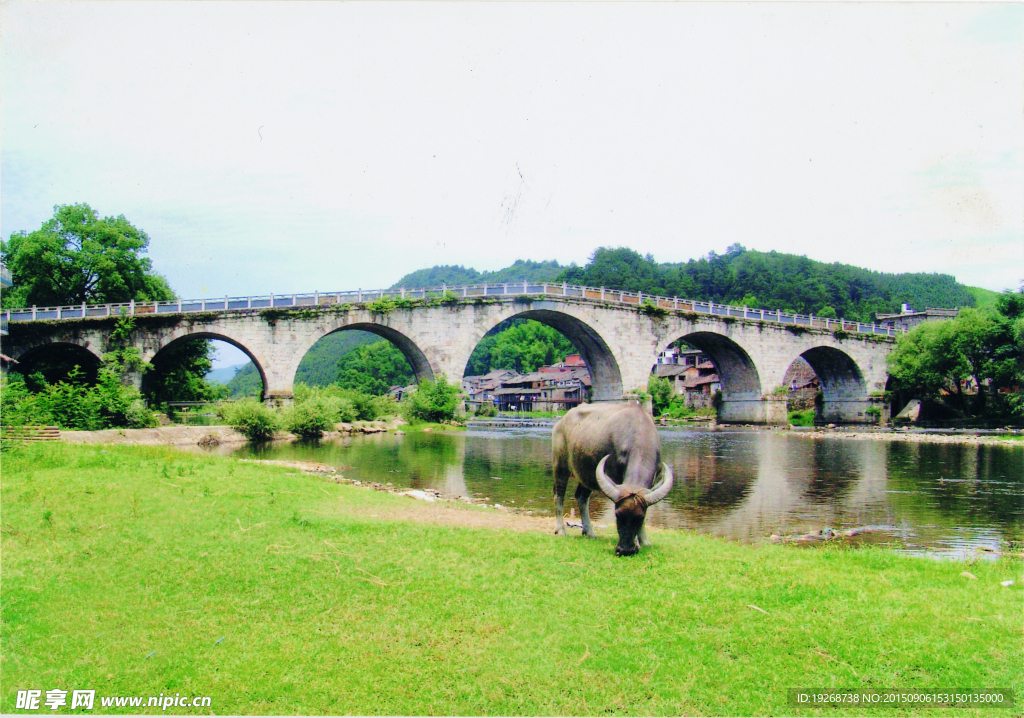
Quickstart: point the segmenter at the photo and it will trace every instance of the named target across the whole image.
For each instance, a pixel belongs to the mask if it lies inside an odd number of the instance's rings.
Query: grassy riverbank
[[[17,689],[95,689],[98,695],[208,695],[217,714],[667,715],[1016,715],[1020,709],[868,706],[812,708],[788,704],[789,689],[941,691],[1003,687],[1022,692],[1021,561],[967,565],[901,557],[878,550],[801,549],[793,546],[747,546],[683,532],[654,532],[655,546],[628,560],[613,556],[613,529],[596,541],[557,538],[545,532],[470,527],[452,517],[485,509],[455,506],[436,523],[437,506],[274,467],[162,448],[50,444],[3,453],[1,712],[14,712]]]

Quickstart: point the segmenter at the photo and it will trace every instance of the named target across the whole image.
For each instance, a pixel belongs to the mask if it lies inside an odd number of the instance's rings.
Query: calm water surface
[[[824,528],[881,527],[859,540],[893,544],[902,550],[947,549],[952,555],[984,547],[998,550],[1024,542],[1024,447],[890,442],[832,438],[821,440],[769,431],[660,429],[665,460],[674,467],[677,484],[667,499],[651,508],[647,518],[652,525],[687,528],[744,541],[759,541],[771,534],[802,534]],[[473,497],[552,516],[550,427],[457,432],[361,435],[322,443],[277,443],[230,450],[235,456],[316,461],[335,466],[348,478]],[[606,500],[596,494],[590,505],[596,525],[615,525]],[[567,490],[566,510],[573,506],[574,481]]]

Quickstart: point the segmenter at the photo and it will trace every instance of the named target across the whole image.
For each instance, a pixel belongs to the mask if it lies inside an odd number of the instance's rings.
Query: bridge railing
[[[664,309],[725,318],[745,319],[833,331],[842,331],[893,337],[900,333],[896,329],[876,324],[818,317],[779,310],[757,309],[675,297],[665,297],[635,292],[548,282],[511,282],[410,289],[404,288],[321,293],[250,296],[90,305],[84,304],[53,307],[34,307],[4,310],[3,318],[9,322],[76,319],[108,316],[218,312],[253,309],[316,307],[373,302],[382,298],[405,299],[427,299],[451,296],[462,298],[520,295],[567,297],[640,307],[648,305]]]

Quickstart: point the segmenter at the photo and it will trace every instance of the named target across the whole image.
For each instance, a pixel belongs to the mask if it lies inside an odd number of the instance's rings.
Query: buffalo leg
[[[589,502],[592,491],[579,483],[575,492],[575,497],[579,506],[582,524],[583,535],[592,538],[597,538],[591,522],[589,510]]]
[[[558,458],[565,453],[556,451],[553,466],[554,484],[553,489],[553,493],[555,505],[556,525],[555,535],[566,535],[564,520],[564,498],[571,472],[566,458]]]

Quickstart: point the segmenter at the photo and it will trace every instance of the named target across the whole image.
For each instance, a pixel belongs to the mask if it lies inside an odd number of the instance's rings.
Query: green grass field
[[[395,510],[429,505],[280,468],[157,448],[49,444],[3,452],[2,483],[2,647],[0,712],[13,713],[18,689],[94,689],[98,712],[163,712],[157,708],[98,708],[101,696],[209,695],[216,714],[561,715],[1020,715],[1020,707],[876,706],[798,706],[787,702],[790,689],[927,692],[1023,687],[1021,561],[1008,559],[967,564],[901,557],[883,550],[742,545],[686,532],[654,532],[654,546],[627,560],[613,556],[614,529],[597,540],[397,520]]]

